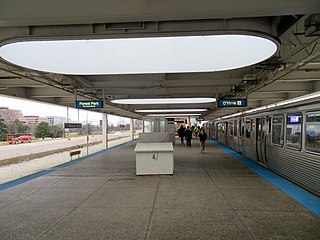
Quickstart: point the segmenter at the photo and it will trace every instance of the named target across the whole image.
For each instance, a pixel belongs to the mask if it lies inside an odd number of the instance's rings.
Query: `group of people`
[[[198,137],[200,144],[200,151],[201,153],[205,153],[205,142],[207,138],[207,134],[205,132],[204,128],[196,126],[192,126],[191,129],[188,125],[186,129],[183,125],[181,125],[177,132],[182,144],[184,144],[184,138],[186,141],[187,146],[191,147],[191,143],[192,135],[194,134],[197,139]]]

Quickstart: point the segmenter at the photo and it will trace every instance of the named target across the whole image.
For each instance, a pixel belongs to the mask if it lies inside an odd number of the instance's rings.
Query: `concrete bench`
[[[69,153],[69,154],[71,158],[72,161],[72,156],[77,155],[78,155],[78,159],[80,157],[81,151],[82,150],[76,150],[78,151],[73,151]]]

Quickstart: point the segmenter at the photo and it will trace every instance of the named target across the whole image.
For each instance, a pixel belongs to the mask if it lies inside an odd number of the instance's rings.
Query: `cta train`
[[[318,97],[297,102],[287,100],[287,104],[281,104],[265,107],[255,111],[247,111],[237,116],[234,115],[206,123],[204,126],[209,136],[217,141],[234,150],[240,153],[251,160],[256,162],[315,194],[320,197],[320,97]]]

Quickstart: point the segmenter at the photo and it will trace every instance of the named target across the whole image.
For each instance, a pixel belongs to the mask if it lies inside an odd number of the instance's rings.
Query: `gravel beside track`
[[[69,151],[64,152],[50,155],[44,157],[22,162],[17,164],[12,164],[0,167],[0,184],[2,184],[22,177],[56,166],[66,162],[70,161]],[[130,141],[130,137],[118,139],[109,141],[109,147],[111,147]],[[89,147],[89,154],[91,154],[102,150],[102,144],[98,144]],[[87,151],[86,147],[80,148],[81,152],[80,157],[87,156]],[[79,157],[77,156],[73,156],[73,160]]]

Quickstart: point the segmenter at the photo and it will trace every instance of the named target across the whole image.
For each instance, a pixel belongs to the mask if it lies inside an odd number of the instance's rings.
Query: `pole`
[[[130,126],[131,140],[134,140],[134,119],[130,118]]]
[[[145,121],[143,119],[142,124],[142,132],[145,133]]]
[[[108,117],[107,113],[103,113],[102,118],[102,143],[103,143],[102,145],[103,149],[108,149]]]
[[[89,143],[89,133],[88,118],[88,110],[86,113],[87,130],[87,139],[86,137],[87,143],[87,155],[89,155],[89,149],[88,151],[89,146],[88,141]]]

